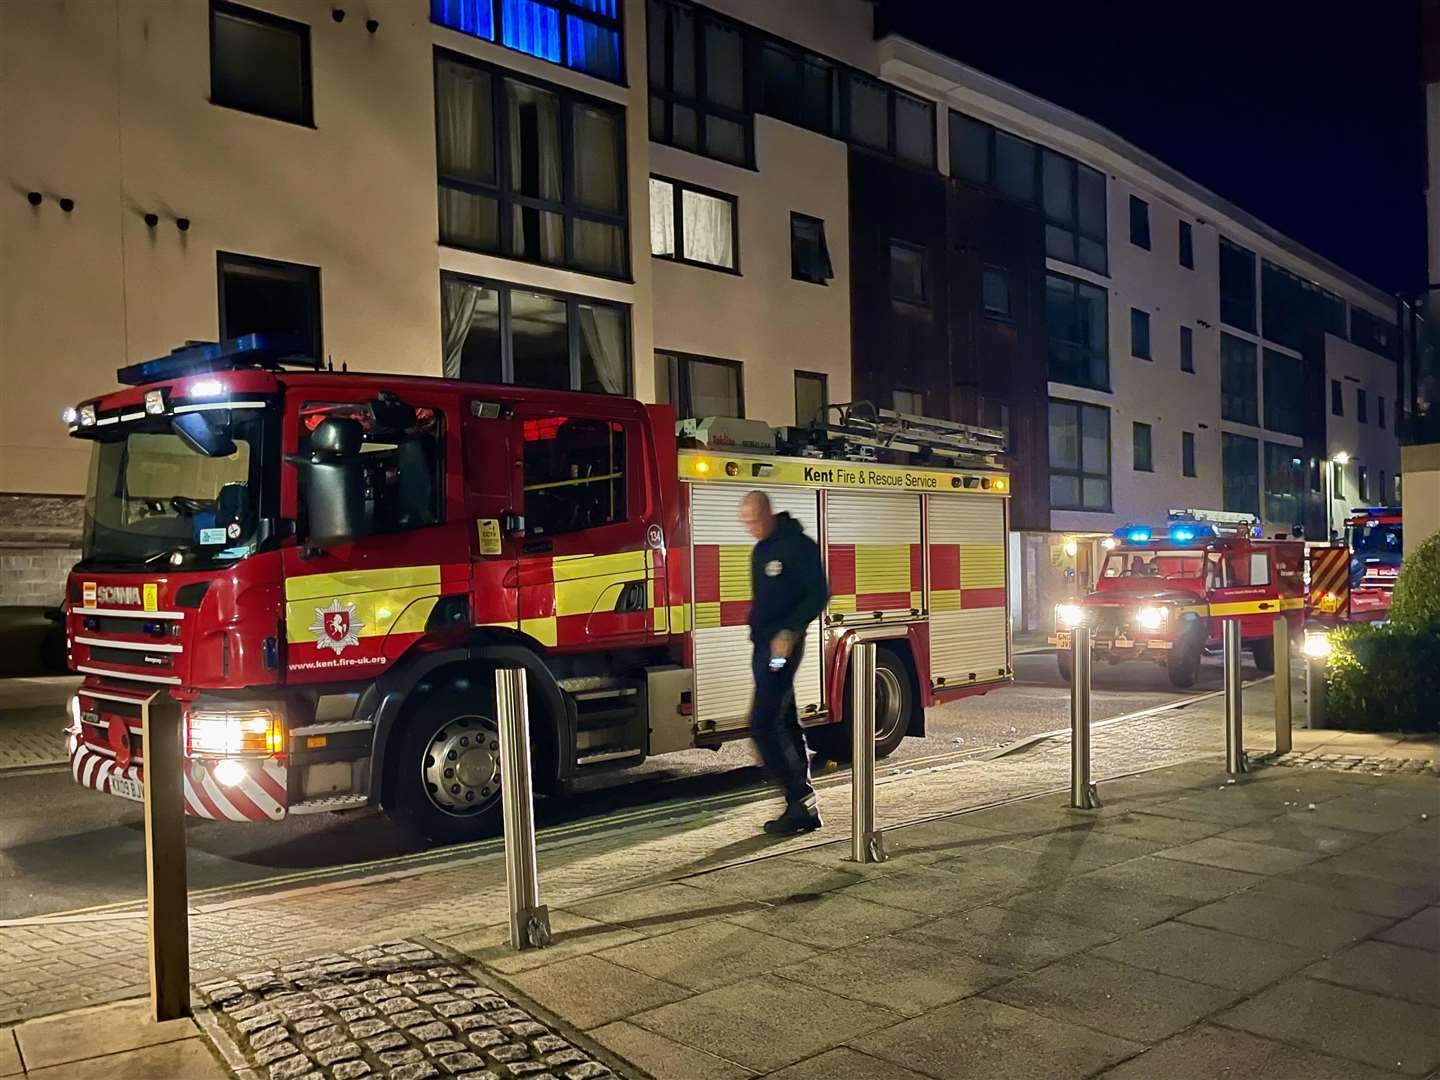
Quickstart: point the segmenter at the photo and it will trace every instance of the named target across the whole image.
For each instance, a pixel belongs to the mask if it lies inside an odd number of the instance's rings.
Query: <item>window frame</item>
[[[558,17],[560,58],[556,60],[505,42],[504,13],[504,0],[477,0],[490,7],[492,35],[487,37],[437,19],[437,9],[444,7],[444,0],[430,0],[429,23],[463,35],[494,44],[501,47],[613,85],[628,87],[626,67],[626,35],[624,21],[624,0],[617,0],[616,8],[620,15],[613,17],[601,13],[572,0],[530,0],[535,4],[556,11]],[[569,21],[572,17],[617,34],[620,69],[614,79],[569,64]]]
[[[1132,471],[1154,473],[1153,428],[1151,424],[1132,420]]]
[[[795,369],[793,373],[795,405],[795,426],[800,427],[805,427],[814,422],[802,422],[800,415],[800,408],[799,391],[802,381],[810,381],[817,382],[821,390],[821,406],[818,417],[820,424],[824,424],[827,416],[829,403],[828,388],[828,374],[800,369]]]
[[[1111,393],[1111,367],[1109,349],[1109,290],[1091,282],[1054,271],[1046,271],[1046,302],[1047,374],[1049,381]],[[1104,316],[1105,324],[1100,337],[1104,344],[1099,353],[1087,343],[1065,338],[1056,338],[1048,317],[1048,293],[1052,279],[1065,282],[1070,289],[1073,304],[1078,308],[1082,288],[1094,289],[1101,294],[1100,310]],[[1052,350],[1058,345],[1068,350],[1080,350],[1080,355],[1087,361],[1086,368],[1090,366],[1088,362],[1094,355],[1102,355],[1104,362],[1104,378],[1098,382],[1090,381],[1080,381],[1057,373]]]
[[[579,310],[581,306],[603,307],[618,310],[625,320],[625,383],[621,391],[611,396],[628,397],[634,393],[634,342],[633,309],[631,305],[605,299],[489,278],[442,269],[440,273],[441,289],[441,327],[442,341],[445,333],[445,317],[443,285],[447,279],[495,290],[498,294],[498,332],[500,343],[501,385],[529,387],[515,382],[511,295],[515,291],[534,293],[564,302],[566,306],[566,329],[570,371],[570,392],[582,392]],[[458,379],[469,382],[476,380],[464,380],[463,370]]]
[[[1181,219],[1178,223],[1178,261],[1180,266],[1191,270],[1195,270],[1193,236],[1193,227],[1191,223]]]
[[[649,179],[670,184],[672,189],[672,210],[674,226],[674,254],[668,255],[651,252],[651,257],[688,266],[741,276],[741,263],[738,196],[657,173],[651,173]],[[734,267],[684,257],[683,195],[685,191],[727,202],[731,205],[731,242],[734,255]]]
[[[650,140],[734,166],[755,171],[754,100],[749,57],[749,30],[744,24],[720,16],[706,8],[667,0],[647,0],[647,35],[657,32],[653,9],[657,6],[666,10],[663,22],[665,69],[657,81],[656,73],[647,69],[648,110],[652,113],[657,100],[663,105],[663,130],[658,136],[652,121],[648,121]],[[741,84],[741,105],[739,110],[710,100],[707,73],[706,27],[712,23],[739,35],[742,60],[739,73]],[[684,7],[694,19],[693,60],[695,91],[693,98],[675,90],[675,47],[672,11]],[[708,150],[707,126],[712,115],[717,119],[738,125],[742,130],[743,149],[740,161],[716,155]],[[674,114],[677,106],[690,109],[696,114],[696,146],[692,148],[676,142],[674,136]]]
[[[856,148],[882,154],[898,162],[932,171],[938,168],[937,122],[938,110],[936,102],[902,90],[873,75],[854,68],[842,66],[838,70],[839,135],[847,144]],[[886,146],[880,147],[871,142],[857,139],[853,133],[852,85],[857,81],[873,84],[886,95]],[[919,161],[899,154],[898,114],[897,100],[901,97],[920,104],[929,115],[928,161]]]
[[[1192,327],[1182,324],[1179,328],[1180,352],[1180,369],[1181,373],[1196,374],[1194,362],[1194,331]]]
[[[1263,500],[1263,475],[1260,458],[1260,440],[1252,436],[1222,430],[1222,508],[1228,512],[1249,513],[1259,517]],[[1226,466],[1226,444],[1243,443],[1248,444],[1255,482],[1255,505],[1239,506],[1231,505],[1232,483],[1236,472]]]
[[[1132,245],[1148,251],[1152,249],[1149,212],[1150,207],[1147,201],[1131,193],[1128,200],[1129,220],[1129,238]]]
[[[928,248],[921,244],[891,236],[887,246],[887,273],[890,298],[893,303],[901,303],[911,307],[931,310],[933,303],[933,291],[931,283],[931,271]],[[921,271],[921,296],[917,298],[898,295],[896,291],[896,277],[893,271],[894,265],[894,253],[897,248],[908,251],[919,256]]]
[[[791,278],[794,280],[828,287],[829,283],[835,279],[834,264],[829,252],[824,219],[796,211],[790,211],[791,262]],[[801,268],[796,257],[796,223],[814,224],[818,229],[819,247],[817,256],[829,270],[829,276],[814,277],[800,272]]]
[[[316,128],[314,117],[313,59],[311,47],[309,24],[226,0],[210,0],[208,11],[208,37],[210,88],[208,100],[211,105],[312,129]],[[215,27],[217,14],[251,22],[296,34],[300,47],[302,106],[300,118],[278,115],[217,99],[217,89],[215,77],[217,50]]]
[[[222,341],[237,335],[227,329],[227,312],[225,282],[227,265],[243,266],[252,270],[269,271],[274,277],[289,273],[298,279],[305,276],[312,285],[315,360],[324,359],[324,335],[321,267],[266,258],[216,249],[217,284],[217,329]]]
[[[1132,357],[1152,362],[1154,358],[1151,340],[1151,323],[1150,312],[1132,306],[1130,310],[1130,352]],[[1139,348],[1143,337],[1143,353]],[[1137,334],[1137,328],[1142,331]]]
[[[984,318],[994,321],[1014,324],[1012,278],[1013,276],[1009,270],[1003,267],[992,265],[986,265],[981,268],[981,308]],[[996,277],[1003,283],[1005,291],[1005,308],[1002,310],[990,307],[986,301],[985,282],[990,277]]]
[[[567,423],[578,422],[606,428],[611,436],[611,461],[615,459],[614,448],[615,435],[620,436],[619,471],[603,477],[581,478],[559,481],[547,480],[537,484],[528,484],[526,447],[545,440],[525,438],[524,428],[528,423],[549,421],[555,418],[543,415],[522,416],[520,479],[522,503],[527,536],[538,539],[573,535],[577,533],[616,527],[632,522],[643,503],[643,495],[635,491],[634,477],[637,455],[633,444],[642,436],[639,425],[634,420],[609,418],[582,413],[567,415],[556,428],[557,432]],[[536,529],[534,523],[536,516],[530,505],[530,493],[558,486],[576,486],[604,482],[612,484],[618,475],[621,485],[623,514],[606,521],[550,530]],[[642,501],[637,505],[637,494]]]
[[[1189,431],[1182,431],[1181,445],[1182,477],[1189,478],[1196,478],[1198,474],[1196,450],[1196,434]]]
[[[1108,407],[1087,402],[1050,397],[1047,406],[1047,502],[1052,510],[1101,513],[1113,512],[1113,437],[1112,410]],[[1051,412],[1057,406],[1074,409],[1078,468],[1056,468],[1052,463],[1048,437]],[[1086,408],[1104,413],[1106,430],[1106,460],[1104,474],[1087,469],[1084,452],[1083,412]],[[1080,496],[1079,505],[1055,504],[1048,480],[1055,475],[1077,477]],[[1084,504],[1084,484],[1086,479],[1106,481],[1106,498],[1103,506],[1090,506]]]
[[[1332,378],[1330,382],[1330,414],[1335,417],[1345,418],[1344,403],[1343,384],[1341,380]]]
[[[1054,228],[1073,235],[1075,259],[1050,254],[1047,236],[1045,250],[1046,257],[1108,277],[1108,189],[1109,179],[1105,173],[1053,148],[1041,144],[1037,159],[1037,204],[1041,211],[1046,229]],[[1072,221],[1067,221],[1051,216],[1045,205],[1044,182],[1044,164],[1048,156],[1057,159],[1066,167],[1069,177],[1069,209]],[[1082,226],[1080,208],[1080,172],[1083,168],[1099,177],[1102,187],[1101,208],[1104,218],[1098,233],[1087,232]],[[1099,244],[1104,256],[1101,266],[1091,266],[1080,260],[1081,239]],[[990,170],[994,170],[993,138]]]
[[[1263,399],[1262,426],[1268,431],[1300,437],[1304,436],[1306,427],[1303,403],[1296,388],[1303,386],[1305,366],[1303,358],[1293,356],[1277,348],[1266,346],[1261,349],[1261,378]]]
[[[745,396],[744,361],[689,353],[656,347],[656,357],[664,357],[667,362],[667,399],[674,409],[677,419],[704,419],[694,414],[690,369],[693,364],[706,364],[731,368],[735,373],[738,419],[745,419]]]
[[[1261,349],[1255,342],[1237,335],[1221,332],[1220,369],[1221,419],[1225,421],[1257,428],[1261,426],[1259,385],[1261,376]],[[1235,394],[1236,387],[1227,387],[1231,356],[1227,356],[1225,345],[1227,339],[1249,350],[1248,357],[1250,373],[1245,395]],[[1236,401],[1249,405],[1242,416],[1231,411],[1231,404]]]
[[[450,189],[495,201],[497,208],[498,240],[496,250],[486,250],[445,238],[442,203],[437,194],[437,231],[440,246],[538,266],[544,266],[610,280],[631,282],[629,164],[627,154],[627,108],[602,98],[483,61],[473,56],[436,46],[432,55],[432,84],[436,145],[436,190]],[[440,107],[440,66],[443,61],[485,73],[490,78],[491,122],[496,181],[493,185],[442,174],[440,167],[441,116]],[[558,102],[561,179],[560,202],[511,191],[510,122],[506,94],[507,81],[536,88],[555,96]],[[576,158],[574,111],[577,107],[598,108],[614,120],[619,210],[612,212],[581,206],[575,198]],[[518,207],[561,216],[565,257],[560,263],[547,263],[512,253],[514,228],[513,210]],[[574,258],[576,222],[585,221],[620,229],[623,266],[614,274],[578,266]]]
[[[1262,460],[1261,489],[1262,506],[1265,520],[1292,524],[1303,523],[1305,483],[1304,475],[1303,448],[1265,440],[1261,448]],[[1290,491],[1273,492],[1270,484],[1272,456],[1289,458],[1284,465],[1289,477]],[[1282,500],[1291,500],[1293,504],[1286,511]],[[1301,465],[1294,464],[1297,460],[1301,461]]]
[[[1368,468],[1365,464],[1356,463],[1357,475],[1357,492],[1359,500],[1363,503],[1371,502]]]
[[[1356,386],[1356,422],[1359,424],[1368,424],[1368,397],[1365,387]]]
[[[1219,239],[1219,255],[1217,271],[1220,306],[1220,320],[1222,324],[1247,333],[1256,334],[1259,328],[1258,321],[1260,315],[1259,286],[1258,280],[1259,260],[1255,252],[1222,236]],[[1236,259],[1247,259],[1250,270],[1248,284],[1248,325],[1226,319],[1227,296],[1224,286],[1227,249],[1233,253],[1232,262]],[[1238,297],[1232,295],[1229,300],[1233,306]],[[1232,305],[1230,314],[1237,314]]]

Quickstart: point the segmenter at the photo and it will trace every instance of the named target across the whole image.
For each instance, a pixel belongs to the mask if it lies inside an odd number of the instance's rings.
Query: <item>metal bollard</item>
[[[168,693],[158,692],[140,706],[144,757],[143,803],[145,828],[149,972],[152,1020],[160,1022],[191,1016],[190,989],[186,840],[183,784],[184,772],[182,718],[181,707]]]
[[[1239,619],[1231,618],[1223,622],[1226,768],[1228,774],[1233,777],[1248,771],[1243,743],[1243,707],[1241,671],[1241,636]]]
[[[1071,691],[1071,722],[1072,750],[1070,807],[1078,809],[1091,809],[1101,806],[1096,787],[1090,780],[1091,688],[1091,662],[1090,631],[1088,626],[1078,625],[1071,632],[1072,668]]]
[[[525,670],[518,668],[498,668],[495,677],[497,714],[499,729],[504,848],[509,901],[510,943],[514,949],[544,948],[552,941],[548,909],[539,903],[536,845],[533,811],[532,777]]]
[[[882,834],[875,829],[874,812],[875,764],[876,648],[874,642],[855,642],[851,655],[853,760],[852,771],[852,860],[858,863],[877,863],[886,861]]]
[[[1281,614],[1274,621],[1273,631],[1274,673],[1275,739],[1275,751],[1277,755],[1288,753],[1292,750],[1292,700],[1289,620]]]

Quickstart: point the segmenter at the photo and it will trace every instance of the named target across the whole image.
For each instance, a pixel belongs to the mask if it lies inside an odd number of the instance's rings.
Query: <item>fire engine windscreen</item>
[[[1207,560],[1213,563],[1214,555],[1198,550],[1180,550],[1148,549],[1136,551],[1113,551],[1108,554],[1102,566],[1101,573],[1102,578],[1141,579],[1193,579],[1201,577],[1206,571]]]
[[[1402,527],[1398,524],[1368,523],[1350,527],[1349,547],[1355,555],[1373,557],[1392,556],[1397,563],[1402,555]]]
[[[216,410],[117,426],[95,433],[84,514],[83,564],[93,568],[138,569],[168,557],[171,565],[191,568],[224,565],[253,551],[259,519],[264,434],[268,422],[266,410]],[[181,421],[191,425],[184,430],[176,430]]]

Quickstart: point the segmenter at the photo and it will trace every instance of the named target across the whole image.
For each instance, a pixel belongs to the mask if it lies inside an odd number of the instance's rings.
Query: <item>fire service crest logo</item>
[[[315,609],[316,619],[307,629],[316,636],[317,646],[321,649],[330,649],[338,656],[345,648],[359,644],[358,633],[366,625],[356,616],[356,606],[352,603],[343,603],[337,597],[328,607]]]

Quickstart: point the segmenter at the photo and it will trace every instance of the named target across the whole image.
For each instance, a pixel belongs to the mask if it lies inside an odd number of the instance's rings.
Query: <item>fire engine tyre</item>
[[[1171,685],[1178,689],[1187,689],[1193,687],[1199,676],[1203,655],[1203,642],[1196,634],[1185,634],[1172,651],[1166,662],[1166,668]]]
[[[876,729],[875,752],[877,760],[887,757],[900,745],[908,730],[915,699],[911,673],[904,660],[886,648],[878,648],[876,654]],[[841,723],[807,731],[806,738],[819,758],[848,763],[853,757],[853,731],[849,709],[851,687],[848,678],[845,693],[845,719]]]
[[[1056,652],[1057,669],[1060,677],[1065,683],[1069,683],[1073,680],[1074,664],[1073,652],[1067,648],[1060,648]]]
[[[395,778],[395,816],[402,824],[432,840],[450,844],[499,834],[502,824],[498,730],[494,714],[493,691],[478,694],[472,689],[445,688],[436,691],[408,722],[402,736]]]
[[[1273,673],[1275,669],[1275,655],[1273,638],[1265,638],[1252,641],[1249,645],[1257,671],[1264,673]]]

